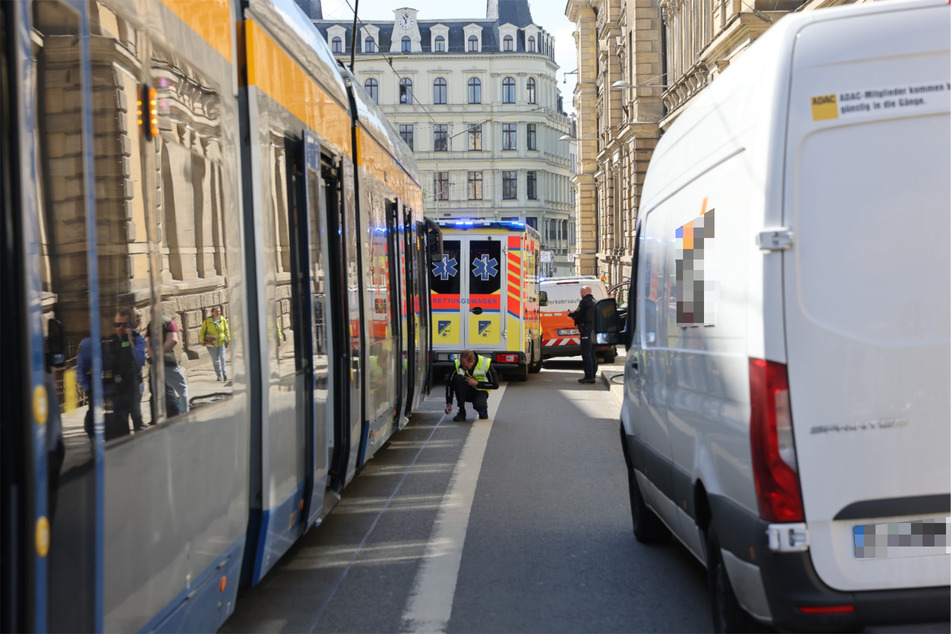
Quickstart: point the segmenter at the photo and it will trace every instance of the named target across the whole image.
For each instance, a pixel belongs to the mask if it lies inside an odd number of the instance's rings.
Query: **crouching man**
[[[461,422],[466,421],[466,414],[465,403],[470,401],[478,414],[479,419],[488,419],[487,402],[489,391],[499,388],[498,380],[495,370],[491,368],[491,362],[488,358],[477,355],[471,350],[464,350],[455,361],[455,372],[451,375],[447,384],[445,413],[450,414],[452,410],[452,401],[454,395],[457,402],[459,410],[452,421]]]

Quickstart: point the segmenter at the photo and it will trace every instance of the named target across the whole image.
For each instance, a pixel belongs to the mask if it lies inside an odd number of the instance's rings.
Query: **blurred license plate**
[[[567,336],[578,335],[579,331],[576,329],[559,329],[557,333],[561,336]]]

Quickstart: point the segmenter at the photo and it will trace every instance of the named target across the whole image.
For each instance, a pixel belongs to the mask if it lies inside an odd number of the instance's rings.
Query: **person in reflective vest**
[[[497,389],[499,385],[496,373],[491,367],[491,360],[475,354],[472,350],[464,350],[455,361],[455,371],[450,377],[447,383],[445,414],[450,414],[452,410],[452,401],[454,395],[460,410],[452,420],[458,422],[466,422],[466,414],[465,403],[470,401],[478,414],[479,419],[488,419],[487,402],[489,390]]]

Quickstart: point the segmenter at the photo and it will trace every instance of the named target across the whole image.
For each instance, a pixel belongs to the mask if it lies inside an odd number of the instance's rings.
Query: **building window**
[[[529,36],[527,40],[527,48],[528,52],[536,52],[536,41],[534,36]]]
[[[469,134],[468,135],[469,139],[468,148],[469,151],[482,151],[482,128],[481,124],[469,126],[468,130]]]
[[[367,94],[371,100],[375,103],[379,104],[378,97],[378,80],[371,78],[365,81],[364,87]]]
[[[399,91],[399,100],[400,104],[413,104],[413,84],[412,79],[404,78],[400,80]]]
[[[447,104],[447,81],[443,78],[438,78],[434,80],[433,89],[433,104]]]
[[[527,188],[527,198],[530,200],[537,200],[537,171],[528,171],[526,180]]]
[[[502,150],[514,150],[517,148],[516,137],[516,129],[517,127],[515,123],[505,123],[502,125],[503,135],[503,139]]]
[[[468,52],[479,52],[479,42],[478,37],[474,35],[470,35],[468,39]]]
[[[472,77],[468,82],[468,104],[481,104],[481,82],[478,78]]]
[[[510,52],[514,50],[514,41],[512,35],[506,35],[503,39],[503,51]]]
[[[483,200],[483,177],[482,172],[468,172],[468,200]]]
[[[410,53],[412,49],[412,43],[410,37],[404,35],[401,40],[401,53]]]
[[[506,77],[502,83],[503,92],[502,93],[502,99],[503,103],[515,103],[515,80],[511,77]]]
[[[530,122],[527,126],[527,150],[537,150],[537,145],[536,124]]]
[[[502,196],[503,200],[513,200],[517,199],[517,171],[502,171]]]
[[[525,222],[526,224],[536,230],[537,230],[537,217],[526,217]]]
[[[343,53],[342,46],[342,41],[339,36],[335,36],[332,40],[332,49],[333,53]]]
[[[445,39],[442,35],[438,35],[435,39],[435,49],[434,47],[435,52],[445,52],[446,48],[445,47]]]
[[[448,126],[445,124],[436,124],[433,129],[434,131],[434,151],[441,152],[448,151]]]
[[[376,46],[375,41],[372,36],[366,36],[364,44],[364,52],[369,53],[376,52]]]
[[[529,104],[536,104],[536,81],[532,78],[527,79],[527,100]]]
[[[413,139],[414,135],[414,126],[411,124],[399,124],[399,132],[400,136],[404,142],[408,145],[411,150],[414,150],[414,143]]]
[[[444,201],[449,200],[449,172],[442,171],[444,172],[435,172],[434,177],[434,186],[435,200]]]

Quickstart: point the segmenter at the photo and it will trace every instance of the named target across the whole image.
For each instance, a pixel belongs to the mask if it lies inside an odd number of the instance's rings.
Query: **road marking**
[[[404,613],[402,631],[428,634],[445,633],[451,616],[453,601],[471,509],[487,443],[499,404],[505,388],[504,383],[490,395],[488,420],[474,420],[450,481],[449,488],[440,507],[437,518]]]

